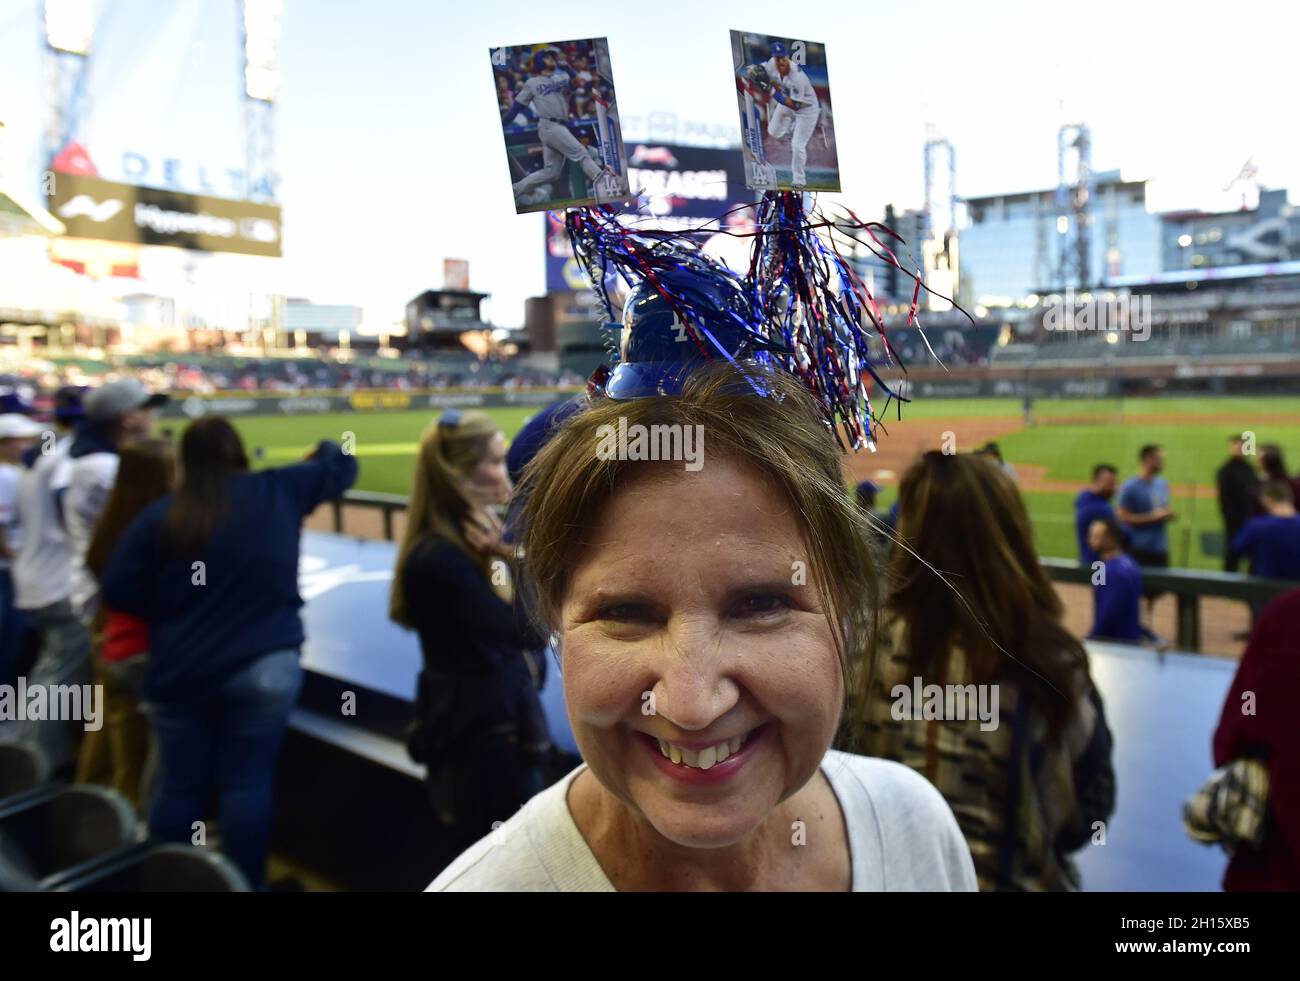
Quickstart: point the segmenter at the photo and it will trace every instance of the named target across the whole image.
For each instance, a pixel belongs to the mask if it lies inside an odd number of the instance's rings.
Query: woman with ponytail
[[[427,785],[430,801],[443,828],[438,854],[447,861],[491,829],[493,822],[505,821],[542,786],[542,764],[551,749],[537,693],[539,666],[534,653],[545,641],[532,627],[511,575],[516,550],[503,539],[503,529],[495,510],[510,497],[505,435],[487,414],[450,410],[427,429],[420,443],[406,530],[399,552],[392,588],[390,618],[419,634],[424,661],[417,688],[417,718],[408,742],[412,757],[428,767]]]

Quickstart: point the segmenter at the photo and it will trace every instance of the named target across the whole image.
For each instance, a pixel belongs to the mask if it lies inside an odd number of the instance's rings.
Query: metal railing
[[[342,498],[331,501],[333,531],[343,535],[343,510],[346,505],[379,510],[382,516],[384,541],[395,541],[393,515],[397,512],[406,510],[408,506],[408,498],[403,495],[351,490],[346,492]]]
[[[1177,648],[1186,651],[1200,651],[1202,639],[1200,620],[1200,600],[1204,597],[1214,597],[1262,605],[1283,592],[1300,587],[1300,583],[1262,578],[1242,574],[1202,570],[1142,567],[1143,587],[1175,594],[1177,604]],[[1055,582],[1091,585],[1092,569],[1074,560],[1043,557],[1041,564]]]
[[[1177,602],[1177,627],[1176,646],[1180,651],[1199,652],[1201,648],[1200,600],[1206,597],[1238,600],[1248,604],[1263,605],[1282,592],[1300,587],[1300,583],[1260,578],[1248,575],[1205,570],[1153,568],[1143,567],[1143,586],[1174,594]],[[393,514],[407,509],[409,499],[402,495],[360,491],[347,491],[342,499],[331,502],[334,532],[343,534],[343,509],[350,506],[381,511],[384,541],[395,540]],[[1052,580],[1061,583],[1091,585],[1092,570],[1075,560],[1056,558],[1041,558],[1041,564]]]

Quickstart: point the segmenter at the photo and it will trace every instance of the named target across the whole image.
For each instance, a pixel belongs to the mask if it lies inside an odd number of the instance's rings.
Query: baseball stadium
[[[170,893],[388,893],[374,907],[397,950],[427,930],[398,892],[1111,892],[1095,907],[1017,906],[1032,934],[1077,915],[1100,950],[1129,939],[1132,894],[1174,894],[1160,942],[1184,943],[1181,915],[1205,901],[1222,944],[1241,942],[1240,918],[1285,925],[1264,894],[1300,891],[1300,660],[1300,207],[1285,184],[1300,172],[1248,162],[1231,182],[1175,161],[1184,197],[1126,168],[1132,132],[1117,112],[1026,111],[1002,136],[887,115],[877,83],[916,73],[898,44],[880,43],[881,75],[855,64],[838,15],[807,13],[809,37],[733,31],[711,7],[666,50],[630,12],[584,8],[531,41],[510,35],[507,5],[323,5],[309,17],[291,0],[190,2],[163,16],[143,0],[26,0],[0,16],[0,84],[40,95],[0,103],[0,889],[52,951],[79,950],[107,895],[134,894],[171,945],[156,958],[180,970],[215,923],[269,947],[277,917],[190,905]],[[695,429],[699,467],[599,447],[611,432]],[[1002,921],[981,905],[953,935],[978,947]],[[322,914],[317,929],[369,928],[370,909],[349,905]],[[955,28],[923,56],[945,66],[977,40]],[[669,110],[706,80],[719,90],[695,120]],[[947,75],[928,97],[962,117],[964,88]],[[969,71],[971,91],[1004,114],[1007,92]],[[865,129],[890,159],[862,167]],[[876,24],[862,12],[843,15],[860,37]],[[1007,50],[988,26],[980,51]]]

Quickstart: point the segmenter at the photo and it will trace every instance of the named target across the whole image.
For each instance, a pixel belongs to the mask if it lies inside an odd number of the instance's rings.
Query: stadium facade
[[[1057,188],[971,198],[965,200],[969,223],[960,233],[963,257],[962,278],[973,301],[983,306],[1009,306],[1031,295],[1040,295],[1062,287],[1054,275],[1061,265],[1061,250],[1068,240],[1059,230],[1061,206],[1057,203]],[[1100,272],[1099,285],[1121,275],[1149,276],[1162,270],[1162,218],[1148,210],[1146,181],[1124,181],[1117,170],[1094,175],[1094,194],[1091,203],[1092,227],[1089,268]]]

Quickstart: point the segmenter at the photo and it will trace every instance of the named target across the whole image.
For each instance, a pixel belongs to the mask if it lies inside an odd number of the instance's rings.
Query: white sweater
[[[927,780],[908,767],[892,762],[829,750],[820,766],[842,807],[850,845],[853,891],[978,891],[973,861],[958,825],[945,800]],[[608,892],[614,889],[576,825],[566,803],[569,785],[585,769],[585,764],[534,797],[515,816],[464,852],[433,881],[426,891],[579,891]]]

